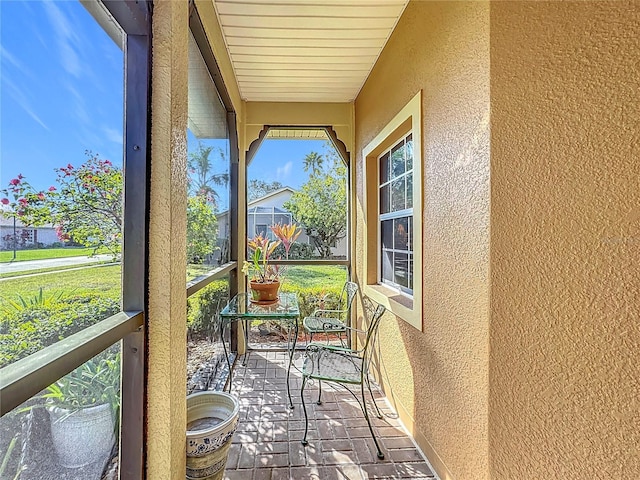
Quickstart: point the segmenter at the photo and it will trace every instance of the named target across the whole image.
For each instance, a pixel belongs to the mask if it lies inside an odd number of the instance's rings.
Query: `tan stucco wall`
[[[491,274],[492,286],[490,382],[490,467],[494,479],[635,479],[640,478],[640,152],[640,3],[614,0],[610,2],[494,2],[491,7]]]
[[[245,150],[247,150],[252,142],[257,139],[260,132],[266,125],[295,126],[332,126],[339,138],[345,145],[348,151],[352,151],[352,103],[305,103],[295,102],[285,103],[263,102],[246,102],[245,107],[244,129],[245,133]]]
[[[488,397],[489,223],[489,7],[487,2],[410,2],[355,103],[355,128],[357,179],[357,229],[356,275],[363,271],[363,219],[362,150],[418,91],[422,88],[424,188],[423,207],[423,333],[399,319],[389,318],[381,325],[382,379],[388,398],[392,401],[443,480],[449,478],[468,480],[488,477],[487,401]]]
[[[149,232],[149,303],[147,323],[148,327],[148,385],[146,435],[146,479],[176,479],[185,473],[186,389],[186,198],[187,180],[186,176],[187,142],[186,136],[187,120],[187,72],[188,2],[161,1],[154,4],[153,24],[152,97],[150,219]]]

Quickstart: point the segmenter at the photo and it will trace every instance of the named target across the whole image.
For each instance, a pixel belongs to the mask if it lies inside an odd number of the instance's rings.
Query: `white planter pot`
[[[187,396],[187,433],[186,450],[187,458],[186,479],[198,479],[217,480],[222,479],[232,437],[238,425],[239,411],[239,403],[235,396],[222,392],[200,392]]]
[[[57,407],[49,407],[52,437],[55,449],[60,465],[69,468],[78,468],[102,460],[106,460],[110,453],[115,441],[114,429],[115,425],[113,413],[110,404],[103,404],[98,406],[83,408],[73,412],[69,410]]]

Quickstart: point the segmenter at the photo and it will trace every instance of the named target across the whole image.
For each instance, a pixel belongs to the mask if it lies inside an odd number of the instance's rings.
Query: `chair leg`
[[[380,459],[384,459],[384,455],[381,450],[374,432],[369,416],[365,398],[364,383],[365,382],[361,382],[361,390],[362,402],[361,406],[371,434],[375,445],[377,450],[377,457]]]
[[[383,416],[377,404],[376,400],[372,391],[371,385],[368,375],[366,378],[367,385],[372,398],[373,403],[375,407],[377,414],[377,418],[381,419],[384,417]]]
[[[305,430],[304,435],[302,441],[301,440],[302,445],[306,446],[308,443],[307,439],[308,429],[308,416],[305,403],[304,396],[304,391],[308,377],[303,376],[302,383],[301,392],[301,396],[302,404],[305,420]]]
[[[322,403],[321,397],[322,391],[322,384],[321,380],[318,380],[318,398],[316,403],[317,405],[321,405]]]

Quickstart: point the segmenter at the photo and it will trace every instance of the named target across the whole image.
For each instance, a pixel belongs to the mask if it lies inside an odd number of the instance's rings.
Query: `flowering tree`
[[[36,226],[48,223],[56,225],[58,236],[63,241],[71,239],[76,242],[97,249],[104,248],[115,256],[121,251],[123,195],[123,178],[121,169],[113,166],[109,160],[100,159],[98,155],[87,150],[88,160],[77,168],[70,164],[56,169],[58,188],[52,186],[46,191],[37,191],[20,175],[9,182],[9,187],[1,192],[7,196],[0,201],[9,208],[8,215],[20,218],[24,224]]]

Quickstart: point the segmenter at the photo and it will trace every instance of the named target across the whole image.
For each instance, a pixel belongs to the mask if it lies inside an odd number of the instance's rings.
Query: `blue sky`
[[[123,117],[123,53],[78,1],[8,1],[0,0],[0,158],[0,188],[5,188],[10,180],[20,173],[38,190],[44,190],[55,183],[55,167],[80,164],[86,160],[85,150],[90,150],[117,165],[122,165]],[[312,151],[323,152],[325,142],[308,140],[265,140],[248,170],[249,179],[257,178],[268,182],[277,181],[298,189],[308,178],[302,167],[305,155]],[[228,148],[222,140],[204,140],[204,145],[211,144]],[[189,133],[189,151],[197,147],[198,141]]]
[[[118,165],[122,163],[123,98],[123,54],[119,48],[105,33],[79,2],[0,1],[0,28],[1,89],[0,126],[1,184],[4,189],[10,179],[21,172],[36,189],[46,189],[55,179],[54,167],[82,163],[86,158],[83,151],[90,150]]]
[[[288,140],[266,139],[262,144],[248,168],[248,179],[259,179],[267,182],[278,181],[283,184],[297,189],[308,179],[308,174],[303,171],[303,161],[305,156],[312,151],[323,154],[325,141],[315,140]]]

